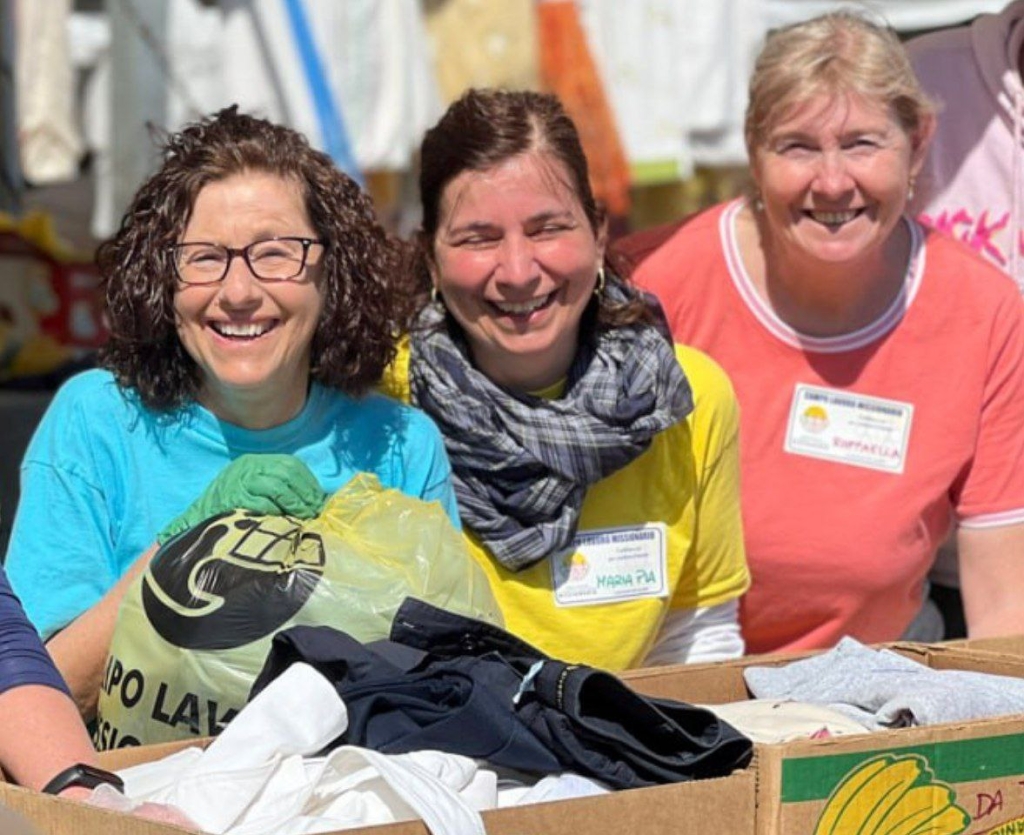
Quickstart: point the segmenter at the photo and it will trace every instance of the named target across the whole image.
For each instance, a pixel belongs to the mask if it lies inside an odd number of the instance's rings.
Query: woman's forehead
[[[480,193],[491,191],[502,193],[511,188],[532,189],[539,193],[552,196],[560,202],[578,209],[582,205],[574,187],[572,178],[565,164],[552,154],[544,151],[531,151],[509,157],[483,169],[465,169],[447,184],[442,192],[441,211],[443,217],[450,217],[469,199]]]
[[[846,90],[829,92],[823,90],[811,93],[781,105],[777,116],[767,125],[763,139],[768,140],[774,136],[792,131],[841,130],[865,128],[868,124],[895,123],[894,113],[888,103],[852,90]]]

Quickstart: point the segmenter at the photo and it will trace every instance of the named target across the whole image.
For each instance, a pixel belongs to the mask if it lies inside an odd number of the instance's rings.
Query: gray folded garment
[[[743,674],[754,697],[793,700],[826,705],[873,729],[955,722],[1024,712],[1024,679],[965,671],[931,669],[888,650],[871,649],[851,638],[844,638],[831,651],[779,667],[748,667]]]

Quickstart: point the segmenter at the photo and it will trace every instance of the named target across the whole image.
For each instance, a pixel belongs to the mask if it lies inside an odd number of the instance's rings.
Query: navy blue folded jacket
[[[551,659],[503,629],[408,598],[396,614],[389,639],[363,645],[345,633],[326,627],[295,626],[276,635],[267,662],[254,684],[250,699],[296,660],[311,664],[332,682],[348,708],[350,726],[336,744],[355,744],[389,754],[432,748],[484,760],[495,766],[541,775],[572,771],[600,780],[614,788],[630,788],[725,775],[750,763],[752,742],[708,710],[676,701],[642,697],[608,672]]]

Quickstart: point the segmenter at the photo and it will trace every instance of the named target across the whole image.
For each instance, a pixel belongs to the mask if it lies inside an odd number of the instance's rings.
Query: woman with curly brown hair
[[[93,709],[120,594],[152,555],[154,541],[228,507],[313,516],[324,499],[361,471],[377,474],[382,484],[426,500],[439,500],[457,520],[446,455],[436,428],[421,413],[366,391],[393,357],[395,251],[375,219],[371,202],[358,186],[294,131],[228,108],[168,139],[161,168],[139,189],[116,235],[99,249],[111,336],[101,355],[101,367],[72,378],[59,392],[30,444],[22,468],[22,495],[7,560],[11,581],[86,715]]]

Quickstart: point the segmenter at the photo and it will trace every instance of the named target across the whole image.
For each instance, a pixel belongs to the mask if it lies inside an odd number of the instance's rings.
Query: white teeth
[[[828,225],[840,225],[850,221],[856,217],[858,212],[855,210],[849,210],[840,212],[812,211],[810,213],[811,217],[816,221]]]
[[[493,304],[503,313],[518,315],[526,314],[538,309],[549,301],[551,294],[545,296],[519,303],[494,301]]]
[[[242,323],[215,322],[211,323],[211,327],[223,336],[241,338],[251,338],[259,336],[271,329],[271,323],[267,322],[255,323],[256,322]]]

